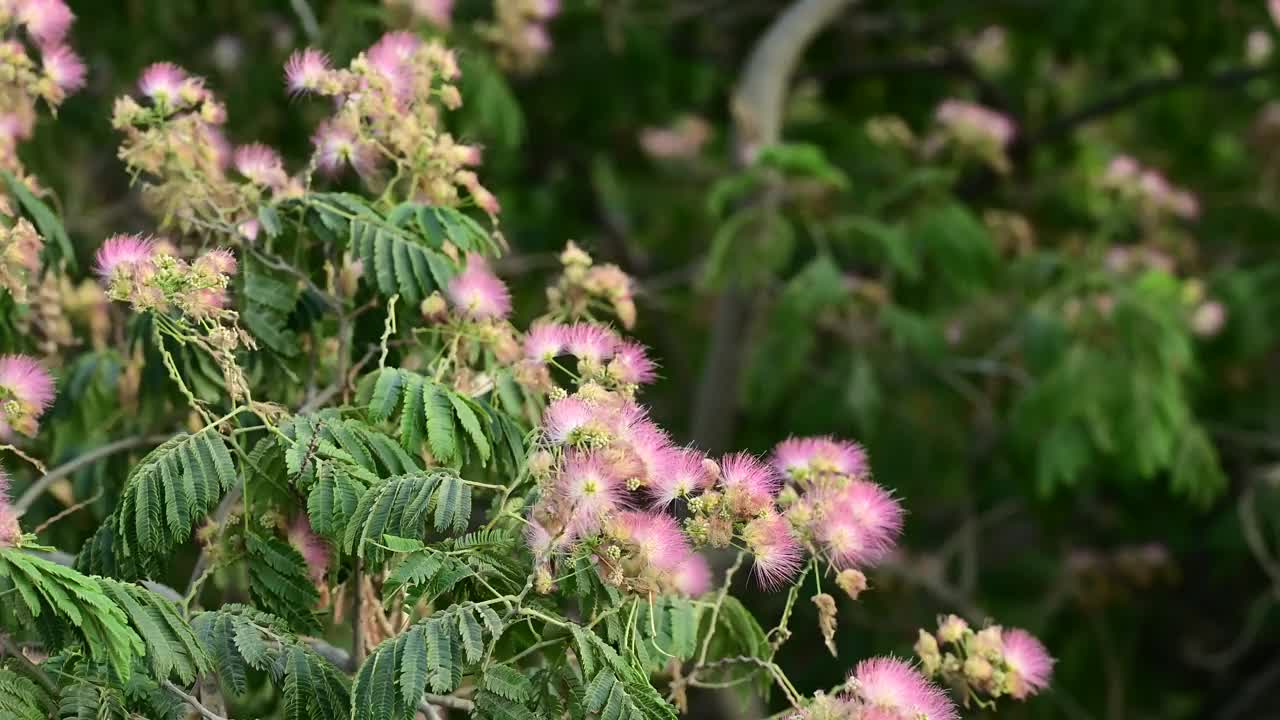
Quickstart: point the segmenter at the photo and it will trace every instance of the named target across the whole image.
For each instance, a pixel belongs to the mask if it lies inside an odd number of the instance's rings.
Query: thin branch
[[[36,681],[53,697],[59,696],[57,686],[45,672],[22,653],[21,649],[14,644],[11,639],[4,635],[0,635],[0,655],[9,655],[20,665],[29,676]]]
[[[420,709],[424,705],[432,705],[454,709],[467,712],[472,712],[475,708],[474,702],[463,698],[459,698],[451,696],[443,696],[427,693],[424,694],[425,702],[419,705]]]
[[[214,712],[193,696],[189,694],[177,685],[166,679],[161,683],[165,688],[178,697],[195,710],[203,717],[207,720],[227,720],[229,719]]]
[[[69,461],[51,470],[34,483],[14,502],[13,507],[20,518],[29,508],[47,489],[53,483],[99,460],[119,452],[147,445],[156,445],[169,439],[173,435],[156,435],[152,436],[136,436],[119,440],[100,446]]]

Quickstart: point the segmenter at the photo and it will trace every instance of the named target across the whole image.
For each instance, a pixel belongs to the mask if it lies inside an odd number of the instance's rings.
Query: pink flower
[[[771,589],[786,583],[799,571],[803,564],[803,550],[786,518],[770,512],[751,521],[743,528],[742,538],[747,548],[754,557],[753,573],[760,586]]]
[[[38,429],[38,419],[53,401],[55,393],[53,380],[48,371],[33,358],[23,355],[6,355],[0,358],[0,437],[9,437],[14,430],[28,436],[34,436]]]
[[[105,278],[109,278],[117,267],[133,267],[150,262],[154,249],[154,245],[152,241],[136,234],[131,235],[117,234],[108,238],[98,251],[96,257],[98,274]]]
[[[142,94],[154,100],[170,102],[179,96],[180,91],[189,78],[185,70],[172,63],[166,62],[159,62],[151,65],[144,69],[138,84],[139,89]]]
[[[232,158],[236,171],[254,184],[276,188],[281,187],[289,181],[279,154],[272,148],[263,144],[256,143],[237,147]]]
[[[330,60],[326,54],[316,49],[308,48],[301,51],[294,52],[287,61],[285,67],[286,86],[291,93],[298,94],[318,91],[321,84],[331,70]]]
[[[1267,0],[1267,9],[1274,24],[1278,27],[1280,27],[1280,0]]]
[[[977,104],[965,100],[949,99],[944,101],[938,106],[935,116],[937,121],[962,137],[976,140],[980,139],[1002,148],[1010,143],[1015,135],[1016,129],[1013,123],[1007,116]]]
[[[307,565],[309,577],[317,587],[324,587],[330,559],[329,547],[323,538],[313,532],[306,513],[299,513],[288,528],[287,535],[288,542],[297,550]]]
[[[619,344],[608,367],[609,375],[622,383],[634,385],[646,384],[653,381],[656,376],[656,364],[648,358],[644,346],[631,341],[624,341]]]
[[[570,535],[575,537],[592,533],[599,528],[600,522],[611,513],[621,508],[624,496],[625,486],[612,472],[607,462],[597,453],[572,451],[566,454],[558,485],[559,489],[571,511]]]
[[[676,520],[672,517],[663,513],[639,511],[625,511],[617,514],[611,523],[613,534],[619,539],[633,544],[638,555],[654,568],[664,573],[675,573],[686,560],[692,551]]]
[[[87,69],[84,63],[75,52],[65,45],[48,46],[42,51],[41,58],[44,71],[57,87],[67,93],[74,92],[84,87]]]
[[[852,477],[865,477],[869,472],[866,452],[860,445],[854,442],[836,439],[830,436],[805,438],[790,438],[776,445],[772,461],[779,471],[789,474],[802,473],[835,473]]]
[[[901,530],[904,511],[898,502],[881,486],[865,480],[854,480],[836,493],[821,496],[821,518],[817,530],[817,537],[826,547],[834,563],[841,567],[874,564],[892,551]]]
[[[18,522],[18,517],[10,502],[9,493],[10,489],[10,479],[4,469],[0,467],[0,547],[14,547],[23,535]]]
[[[878,657],[861,661],[855,668],[853,675],[854,691],[869,710],[887,711],[892,714],[883,717],[895,717],[913,720],[958,720],[959,716],[954,704],[943,690],[928,680],[908,663],[893,657]]]
[[[564,351],[567,345],[568,327],[559,323],[537,322],[528,331],[524,340],[524,349],[525,357],[531,360],[545,363],[553,359]]]
[[[28,33],[41,45],[52,45],[61,43],[74,19],[72,12],[62,0],[18,0],[16,14],[18,21],[25,25]]]
[[[492,271],[482,256],[472,254],[467,257],[465,269],[451,280],[446,291],[452,304],[466,317],[474,320],[497,319],[505,318],[511,312],[511,296],[506,286]]]
[[[598,365],[612,357],[616,349],[621,341],[613,331],[605,327],[588,323],[579,322],[569,327],[567,332],[566,345],[569,352],[581,361],[587,361]]]
[[[709,591],[711,584],[711,568],[705,557],[698,553],[690,553],[676,570],[673,579],[673,585],[678,593],[694,597],[699,596]]]
[[[724,456],[720,462],[721,475],[720,482],[734,511],[745,516],[755,515],[771,507],[774,499],[781,487],[781,479],[772,467],[750,454],[741,452]]]
[[[1226,322],[1226,307],[1220,301],[1210,300],[1199,305],[1195,310],[1191,319],[1191,327],[1193,332],[1200,337],[1211,337],[1217,335],[1222,329]]]
[[[377,162],[376,150],[359,140],[354,132],[343,124],[327,119],[321,123],[312,137],[312,142],[315,149],[314,159],[318,167],[323,171],[330,174],[336,174],[349,164],[361,175],[367,175],[373,170]]]
[[[384,34],[367,52],[369,63],[387,82],[395,96],[405,100],[412,91],[413,58],[422,42],[417,35],[404,31],[392,31]]]
[[[707,488],[712,480],[707,472],[705,464],[705,455],[695,450],[687,448],[669,447],[662,452],[654,469],[649,478],[648,489],[656,506],[665,507],[673,503],[678,498],[691,496]]]
[[[581,430],[589,425],[600,431],[604,430],[603,424],[598,421],[599,409],[576,397],[569,397],[552,402],[544,412],[542,420],[543,427],[549,439],[558,444],[565,444],[574,441]]]
[[[1044,689],[1050,684],[1054,660],[1040,641],[1025,630],[1015,628],[1003,630],[1001,637],[1003,644],[1003,656],[1011,671],[1007,680],[1010,694],[1017,699],[1023,699]]]
[[[614,426],[614,434],[621,442],[630,447],[631,453],[640,464],[639,472],[636,476],[642,478],[647,484],[655,477],[662,462],[663,455],[672,447],[669,434],[649,418],[646,411],[633,403],[624,406],[617,416]]]
[[[545,26],[540,24],[529,24],[524,27],[523,37],[524,45],[535,54],[544,54],[550,51],[552,44],[550,36]]]
[[[560,11],[560,0],[532,0],[529,4],[531,12],[537,19],[545,21],[550,19],[557,15]]]

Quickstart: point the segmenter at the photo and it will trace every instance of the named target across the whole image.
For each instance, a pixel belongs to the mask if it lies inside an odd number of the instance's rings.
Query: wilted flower
[[[14,547],[21,538],[22,533],[16,512],[12,506],[9,495],[10,489],[10,480],[6,471],[0,467],[0,547]]]

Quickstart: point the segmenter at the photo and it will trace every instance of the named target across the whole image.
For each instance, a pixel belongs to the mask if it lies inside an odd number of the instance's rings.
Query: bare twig
[[[17,664],[21,666],[28,675],[42,686],[51,696],[58,697],[57,686],[41,668],[30,661],[8,636],[0,635],[0,655],[7,655],[13,658]]]
[[[68,516],[77,512],[101,498],[103,492],[101,487],[93,496],[70,506],[54,515],[33,529],[32,533],[38,535],[53,524]]]
[[[51,470],[34,483],[12,505],[20,518],[51,484],[99,460],[119,452],[147,445],[156,445],[169,439],[172,435],[154,435],[152,436],[136,436],[115,441],[95,448]]]
[[[206,720],[229,720],[225,716],[219,715],[207,707],[196,698],[185,691],[177,685],[166,679],[161,683],[165,688],[178,697],[195,710]]]

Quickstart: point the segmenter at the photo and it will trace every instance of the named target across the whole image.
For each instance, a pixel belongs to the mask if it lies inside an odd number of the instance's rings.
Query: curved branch
[[[755,46],[743,67],[732,101],[736,140],[735,145],[736,161],[743,165],[749,164],[759,150],[780,140],[787,89],[802,53],[815,36],[856,0],[797,0],[775,20]],[[694,400],[691,435],[695,444],[709,451],[721,450],[731,437],[737,404],[738,384],[744,353],[741,346],[753,311],[752,296],[742,289],[730,287],[717,300],[710,340]]]
[[[34,483],[14,502],[13,507],[20,518],[29,508],[48,488],[51,484],[94,462],[119,452],[147,445],[157,445],[169,439],[172,435],[155,435],[153,436],[136,436],[115,441],[95,448],[51,470]]]

